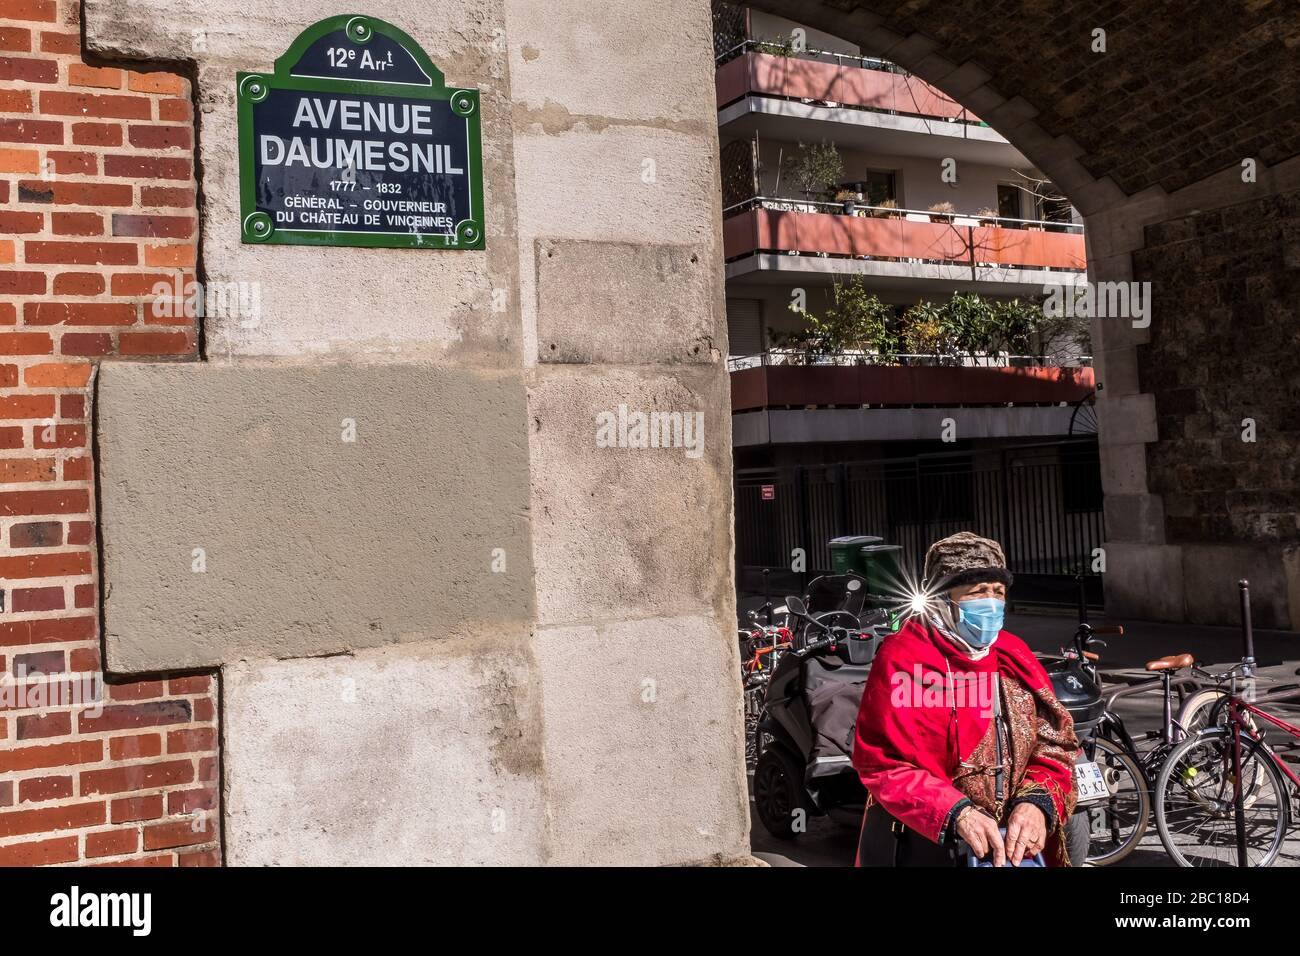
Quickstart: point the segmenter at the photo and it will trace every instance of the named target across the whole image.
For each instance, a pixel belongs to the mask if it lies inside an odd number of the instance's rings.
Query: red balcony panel
[[[794,57],[750,52],[729,61],[718,68],[715,82],[717,103],[720,108],[748,93],[831,102],[870,109],[945,118],[961,117],[976,123],[978,119],[940,91],[914,76]]]
[[[811,368],[795,366],[769,366],[764,369],[768,374],[767,399],[770,407],[814,405],[858,405],[858,391],[856,377],[851,374],[816,376],[807,375]],[[837,372],[854,372],[853,367],[831,369]]]
[[[716,102],[719,109],[750,92],[749,72],[750,68],[748,57],[742,56],[731,60],[717,68],[715,75],[715,90]]]
[[[863,366],[764,366],[737,371],[731,375],[733,412],[775,407],[800,407],[809,405],[980,406],[1071,403],[1086,397],[1096,387],[1093,368],[1021,367]]]
[[[1084,239],[1080,233],[1045,232],[1037,230],[957,225],[947,222],[920,222],[910,220],[754,209],[731,217],[724,221],[724,252],[728,260],[757,251],[823,253],[839,256],[869,256],[885,258],[930,260],[965,264],[970,262],[1083,270],[1086,265]]]
[[[976,261],[1008,265],[1027,264],[1081,270],[1087,267],[1083,236],[1077,233],[1047,232],[1035,229],[1016,229],[993,227],[969,227]]]
[[[757,240],[757,218],[761,210],[750,210],[726,218],[723,225],[724,255],[727,259],[751,253],[760,248]]]
[[[904,366],[859,366],[852,369],[857,373],[858,385],[858,403],[865,405],[909,405],[915,403],[916,384],[915,368]]]
[[[768,407],[766,369],[762,367],[755,367],[736,371],[730,375],[731,401],[733,410],[758,409]]]
[[[973,368],[966,370],[975,374],[968,376],[965,381],[964,404],[1035,404],[1079,401],[1095,389],[1094,371],[1091,367],[1074,368],[1030,367],[1012,368]],[[935,373],[947,371],[941,368],[931,368],[924,371]]]
[[[878,255],[965,263],[970,261],[970,228],[946,222],[918,222],[907,220],[885,220],[893,223],[899,230],[901,238],[900,247],[872,253]]]
[[[914,402],[918,404],[957,406],[967,402],[972,392],[972,372],[977,373],[982,370],[961,367],[941,368],[916,367]],[[938,375],[928,374],[936,371],[947,373]],[[994,402],[998,399],[988,399]]]
[[[894,111],[897,107],[898,75],[880,71],[857,68],[846,68],[841,70],[837,90],[838,95],[833,98],[835,102],[884,111]]]
[[[750,91],[788,97],[839,101],[838,88],[838,78],[841,71],[836,65],[792,57],[786,57],[757,53],[749,53],[744,56],[750,63]]]
[[[901,113],[906,113],[947,118],[963,116],[973,121],[977,118],[965,112],[960,104],[915,76],[899,74],[886,74],[893,78],[895,88],[894,97],[894,109]]]

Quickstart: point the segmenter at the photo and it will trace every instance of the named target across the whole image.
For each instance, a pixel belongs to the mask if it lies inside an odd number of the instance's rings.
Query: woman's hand
[[[1003,841],[997,823],[992,817],[975,806],[971,805],[963,809],[957,819],[955,828],[958,836],[967,842],[977,857],[981,859],[986,858],[991,850],[993,855],[992,865],[999,867],[1004,865],[1006,857]]]
[[[1030,803],[1019,803],[1013,810],[1009,818],[1006,837],[1006,850],[1013,866],[1018,866],[1026,855],[1032,856],[1042,851],[1046,840],[1046,818],[1042,810]]]

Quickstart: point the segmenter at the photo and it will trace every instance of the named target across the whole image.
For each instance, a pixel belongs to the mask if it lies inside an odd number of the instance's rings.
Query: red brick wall
[[[100,670],[93,472],[88,419],[93,361],[121,357],[195,359],[198,328],[193,318],[158,318],[149,294],[157,281],[190,280],[197,250],[190,83],[180,75],[85,65],[80,55],[79,3],[69,0],[0,0],[0,584],[5,600],[0,626],[0,865],[95,862],[147,865],[202,865],[219,863],[216,680],[210,676],[163,676],[144,681],[104,684]],[[51,706],[35,692],[75,686],[83,702]]]

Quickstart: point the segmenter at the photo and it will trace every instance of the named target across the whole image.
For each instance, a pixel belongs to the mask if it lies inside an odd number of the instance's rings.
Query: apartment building
[[[1013,563],[1057,603],[1073,599],[1073,580],[1103,537],[1093,378],[1085,327],[1030,319],[1014,340],[983,345],[954,340],[943,317],[956,309],[1011,309],[1014,316],[1040,315],[1045,289],[1073,287],[1087,274],[1082,219],[1058,189],[1009,142],[959,103],[893,64],[861,55],[858,46],[801,24],[747,8],[718,4],[714,11],[736,488],[738,565],[742,592],[754,589],[754,570],[782,568],[795,546],[809,551],[810,571],[827,566],[826,539],[840,533],[876,533],[904,545],[915,560],[933,537],[972,526],[1006,540]],[[854,309],[877,320],[888,342],[802,335]]]

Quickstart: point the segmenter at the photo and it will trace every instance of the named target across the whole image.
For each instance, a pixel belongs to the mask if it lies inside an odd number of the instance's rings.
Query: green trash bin
[[[828,542],[831,555],[833,573],[838,574],[856,573],[865,577],[865,567],[862,561],[862,550],[866,547],[880,544],[884,539],[876,536],[859,535],[833,538]]]
[[[859,548],[859,561],[863,569],[860,573],[866,578],[868,594],[874,598],[884,598],[896,601],[906,596],[899,592],[907,588],[901,571],[902,561],[902,546],[879,543],[880,539]]]

